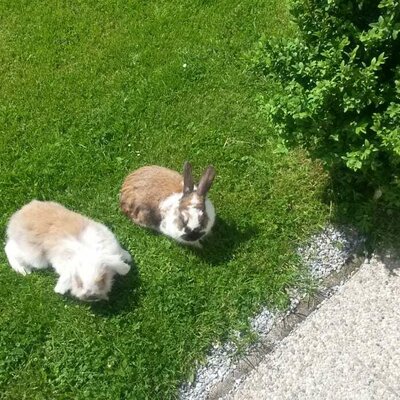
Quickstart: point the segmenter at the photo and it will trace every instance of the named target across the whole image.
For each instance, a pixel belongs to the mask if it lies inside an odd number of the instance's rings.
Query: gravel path
[[[241,383],[244,373],[238,373],[239,370],[244,370],[243,365],[250,357],[239,359],[235,357],[237,350],[235,344],[229,342],[222,345],[213,345],[205,364],[198,368],[194,382],[182,385],[179,395],[181,400],[200,400],[217,397],[220,390],[218,386],[223,382],[228,385],[231,391]],[[320,233],[310,238],[309,244],[299,249],[299,253],[310,270],[312,276],[317,279],[324,278],[334,271],[340,270],[349,258],[360,245],[361,240],[354,231],[341,229],[329,225]],[[272,327],[286,315],[273,313],[264,307],[257,316],[250,320],[250,324],[253,330],[260,337],[260,342],[249,348],[247,356],[256,353],[265,354],[263,341],[270,333]],[[291,305],[288,312],[292,311],[300,301],[301,295],[294,289],[292,292]],[[224,387],[221,392],[226,392],[228,388]]]
[[[391,266],[375,257],[370,261],[366,261],[358,271],[341,288],[335,295],[325,301],[317,311],[312,314],[276,347],[252,372],[233,394],[226,396],[223,400],[280,400],[284,399],[309,400],[331,399],[374,400],[390,400],[400,399],[400,313],[399,309],[400,277]],[[400,263],[398,259],[396,267],[400,269]]]

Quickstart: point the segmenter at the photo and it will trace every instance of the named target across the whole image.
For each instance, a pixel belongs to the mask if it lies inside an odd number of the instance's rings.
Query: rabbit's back
[[[161,202],[170,196],[175,193],[182,193],[183,185],[183,176],[177,172],[164,167],[156,166],[145,166],[133,172],[126,177],[123,183],[120,194],[120,202],[121,208],[125,214],[135,222],[141,225],[158,228],[161,218],[160,209],[159,207]]]
[[[45,248],[49,248],[64,238],[69,237],[73,237],[77,238],[88,224],[89,220],[83,216],[67,209],[58,203],[52,202],[34,200],[24,206],[11,217],[8,227],[7,233],[10,238],[25,240],[37,245],[41,245]]]

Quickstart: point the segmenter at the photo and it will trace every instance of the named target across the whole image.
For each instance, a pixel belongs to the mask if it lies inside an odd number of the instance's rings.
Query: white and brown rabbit
[[[120,194],[120,204],[124,213],[136,224],[156,230],[184,244],[188,244],[200,247],[200,239],[204,238],[211,230],[215,221],[215,211],[211,201],[207,198],[207,194],[213,182],[215,175],[215,169],[210,165],[204,172],[197,187],[195,187],[192,175],[192,168],[190,162],[185,162],[183,176],[177,172],[170,169],[158,166],[146,166],[138,169],[127,176],[122,186]]]
[[[69,210],[58,203],[53,202],[33,200],[12,215],[7,228],[7,240],[5,251],[11,266],[14,270],[24,275],[28,274],[34,269],[42,269],[51,265],[60,276],[54,291],[63,295],[70,291],[72,295],[82,300],[90,300],[107,299],[115,274],[126,275],[130,269],[131,256],[127,251],[123,250],[112,233],[107,227],[84,216]]]

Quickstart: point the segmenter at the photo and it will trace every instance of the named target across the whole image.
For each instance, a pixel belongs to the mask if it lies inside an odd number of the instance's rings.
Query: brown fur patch
[[[177,172],[164,167],[154,166],[146,166],[135,171],[126,177],[123,183],[120,194],[120,205],[122,210],[134,223],[151,228],[158,229],[161,219],[159,207],[161,202],[174,193],[181,193],[183,189],[183,177]]]
[[[106,273],[104,273],[102,274],[95,279],[95,283],[98,284],[99,287],[104,287],[106,283]]]
[[[30,240],[35,244],[41,244],[44,249],[52,248],[59,240],[69,236],[77,237],[90,222],[87,218],[64,207],[60,204],[53,202],[41,201],[33,200],[18,211],[10,220],[10,225],[19,226],[28,232]]]
[[[205,200],[204,196],[199,196],[195,191],[191,193],[183,196],[183,197],[180,202],[180,207],[179,205],[180,211],[182,211],[188,209],[189,207],[193,207],[199,210],[204,211],[205,211]]]

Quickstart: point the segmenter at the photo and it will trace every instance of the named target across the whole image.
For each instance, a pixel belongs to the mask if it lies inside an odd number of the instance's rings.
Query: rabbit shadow
[[[132,259],[130,271],[125,276],[115,275],[113,284],[109,295],[109,299],[91,302],[81,300],[74,296],[69,292],[62,295],[54,292],[54,288],[59,277],[53,268],[49,268],[37,269],[27,276],[38,280],[43,283],[45,281],[49,283],[48,292],[52,296],[62,299],[60,304],[89,306],[92,312],[96,314],[105,316],[110,315],[114,315],[128,311],[132,311],[137,305],[139,301],[140,295],[141,282],[138,269]]]
[[[139,302],[140,294],[141,282],[138,268],[132,259],[131,268],[126,276],[116,275],[111,292],[109,293],[109,300],[90,303],[92,312],[100,316],[110,316],[119,314],[127,311],[131,311],[136,308]]]
[[[217,216],[212,232],[202,243],[202,248],[191,247],[190,250],[192,252],[209,264],[216,266],[227,262],[234,258],[235,249],[240,245],[248,241],[258,233],[259,229],[254,226],[239,227],[232,221],[227,221]]]

